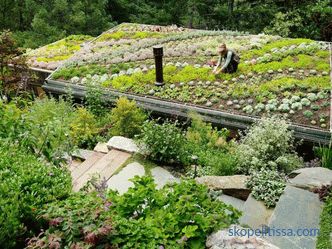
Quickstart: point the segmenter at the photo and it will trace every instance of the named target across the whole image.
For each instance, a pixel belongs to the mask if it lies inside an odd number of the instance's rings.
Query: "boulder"
[[[75,158],[83,160],[86,160],[94,154],[94,152],[90,150],[80,149],[77,150],[72,153],[72,157]]]
[[[109,151],[107,144],[105,143],[97,142],[99,143],[95,146],[94,151],[95,151],[103,153],[108,153]]]
[[[301,188],[309,190],[312,190],[316,188],[320,188],[325,185],[332,185],[332,170],[327,169],[327,168],[318,167],[315,167],[311,168],[303,168],[296,170],[291,173],[292,176],[296,175],[295,177],[289,180],[290,184],[291,185],[295,187]]]
[[[313,234],[310,236],[297,236],[297,229],[319,229],[320,216],[322,209],[322,204],[319,199],[318,195],[306,190],[305,190],[288,185],[285,189],[284,193],[280,198],[270,219],[269,227],[272,229],[284,229],[287,236],[268,236],[267,240],[281,248],[304,249],[302,248],[311,249],[316,249],[316,243],[317,235]],[[312,234],[316,231],[312,230]]]
[[[228,205],[230,205],[239,210],[239,211],[243,211],[244,207],[245,201],[239,199],[234,197],[223,194],[221,196],[217,197],[217,199],[223,202]]]
[[[139,151],[139,149],[135,142],[131,139],[120,136],[114,136],[108,141],[107,146],[110,149],[115,149],[123,151],[130,153],[138,153]]]
[[[243,224],[250,226],[252,228],[256,229],[260,228],[269,224],[270,217],[271,217],[274,210],[270,208],[270,209],[266,207],[262,201],[258,201],[251,196],[253,195],[249,195],[249,196],[245,203],[244,202],[243,210],[243,214],[240,219],[240,223]]]
[[[232,226],[226,229],[218,231],[210,235],[207,239],[206,244],[206,248],[211,249],[278,249],[280,248],[259,237],[255,236],[248,236],[249,230],[251,229],[241,227],[236,225],[232,225]],[[235,233],[236,229],[241,235],[236,237]],[[244,232],[242,237],[242,231]]]
[[[246,187],[245,181],[246,182],[248,178],[248,176],[242,175],[234,175],[232,176],[205,176],[197,178],[196,179],[197,182],[201,184],[205,184],[209,189],[218,190],[222,190],[224,194],[232,196],[238,198],[242,200],[246,200],[250,194],[250,190]]]

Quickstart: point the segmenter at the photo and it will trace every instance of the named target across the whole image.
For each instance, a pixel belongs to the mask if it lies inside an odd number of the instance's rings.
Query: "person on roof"
[[[213,72],[214,74],[227,73],[233,73],[237,71],[238,65],[240,61],[240,57],[233,51],[229,49],[227,49],[226,44],[223,43],[219,45],[217,51],[219,55],[219,59],[217,64],[214,68]],[[222,63],[223,61],[223,65]]]

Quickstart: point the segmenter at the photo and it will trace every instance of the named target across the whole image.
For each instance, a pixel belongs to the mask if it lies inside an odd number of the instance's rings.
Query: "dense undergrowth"
[[[19,248],[26,243],[29,248],[71,248],[93,248],[97,246],[103,246],[127,248],[150,248],[159,246],[175,248],[202,248],[207,236],[216,229],[225,228],[236,221],[241,213],[215,199],[213,193],[209,193],[206,188],[193,182],[189,178],[207,175],[231,175],[241,173],[250,174],[248,185],[252,190],[255,198],[262,201],[269,207],[273,207],[282,193],[285,185],[284,175],[296,168],[304,166],[302,159],[296,154],[294,140],[285,120],[275,117],[263,119],[246,132],[239,141],[231,140],[229,131],[225,129],[219,130],[203,120],[199,115],[191,113],[187,129],[182,123],[160,120],[147,120],[148,116],[131,101],[124,98],[119,99],[115,108],[109,109],[99,93],[91,91],[85,101],[86,106],[73,104],[69,95],[58,100],[45,98],[30,102],[18,100],[9,103],[1,102],[0,118],[0,161],[1,229],[7,233],[1,233],[0,242],[8,248]],[[78,193],[71,193],[71,182],[69,173],[65,167],[67,155],[77,148],[91,148],[99,141],[104,141],[115,135],[133,136],[142,147],[145,160],[150,160],[158,165],[165,164],[184,175],[183,182],[157,190],[151,177],[135,178],[135,187],[122,196],[107,190],[105,183],[91,181]],[[266,189],[267,183],[273,184],[273,188]],[[191,167],[195,163],[196,170]]]

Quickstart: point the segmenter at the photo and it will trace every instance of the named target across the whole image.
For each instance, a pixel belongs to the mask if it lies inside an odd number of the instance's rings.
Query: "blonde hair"
[[[225,43],[221,43],[220,45],[219,43],[218,50],[219,53],[223,53],[223,52],[227,51],[227,48]]]

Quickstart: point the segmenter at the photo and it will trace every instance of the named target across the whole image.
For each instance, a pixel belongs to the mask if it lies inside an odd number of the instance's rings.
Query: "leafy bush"
[[[71,139],[75,145],[87,147],[91,147],[95,146],[96,142],[95,138],[97,133],[98,133],[98,129],[96,119],[96,117],[90,112],[86,109],[81,107],[75,111],[73,120],[72,121],[70,125],[70,131]]]
[[[165,248],[200,248],[204,247],[206,236],[215,230],[220,228],[224,228],[237,221],[240,213],[233,208],[213,199],[208,195],[207,188],[192,181],[184,181],[179,184],[171,186],[167,186],[160,190],[156,190],[152,178],[148,177],[138,178],[136,177],[134,181],[135,186],[122,196],[116,196],[114,200],[114,210],[120,216],[114,221],[116,233],[113,240],[120,248],[158,248],[162,246]]]
[[[182,148],[185,141],[185,137],[182,131],[177,126],[177,122],[173,123],[167,122],[160,124],[156,123],[156,121],[146,121],[142,127],[142,133],[139,137],[139,143],[141,148],[146,156],[153,160],[166,163],[179,162],[183,152]]]
[[[331,140],[328,146],[321,146],[314,148],[314,151],[317,156],[321,159],[321,166],[327,168],[331,169],[332,171],[332,140]]]
[[[130,248],[202,248],[208,235],[216,229],[227,227],[238,220],[240,213],[234,208],[214,199],[209,195],[205,186],[199,185],[193,181],[185,181],[157,190],[152,177],[134,177],[134,187],[130,188],[127,193],[120,195],[112,191],[106,193],[100,192],[97,196],[96,192],[84,193],[78,193],[63,201],[50,204],[47,209],[40,212],[40,221],[46,221],[49,225],[40,236],[31,238],[29,248],[33,248],[39,242],[47,249],[51,242],[59,248],[83,248],[87,247]]]
[[[270,208],[275,206],[283,192],[286,185],[285,180],[285,176],[281,174],[274,170],[264,169],[259,170],[261,171],[252,172],[250,177],[246,184],[248,188],[252,190],[252,194],[254,198],[260,201],[263,201],[266,206]]]
[[[61,162],[65,153],[70,153],[73,148],[73,144],[70,138],[70,127],[74,117],[74,108],[68,103],[61,99],[58,102],[54,99],[49,99],[45,98],[45,99],[36,100],[30,108],[25,117],[25,121],[28,126],[30,139],[32,140],[32,147],[35,153],[39,156],[43,156],[48,160],[57,163]]]
[[[317,239],[317,243],[316,248],[319,249],[332,249],[331,235],[332,231],[332,221],[331,223],[332,217],[332,196],[330,196],[326,201],[322,212],[320,218],[320,232]]]
[[[135,101],[130,101],[126,98],[122,97],[117,100],[116,107],[112,110],[111,117],[112,123],[111,134],[114,135],[126,136],[131,138],[140,133],[143,124],[147,117],[143,111],[137,107]]]
[[[52,203],[48,205],[46,209],[41,211],[39,215],[39,220],[43,223],[48,223],[48,229],[37,236],[29,239],[27,248],[91,248],[91,246],[103,246],[103,248],[108,245],[107,238],[113,229],[112,224],[112,215],[109,214],[109,206],[111,203],[98,196],[96,192],[87,194],[82,192],[73,194],[65,200]]]
[[[66,197],[69,193],[71,189],[71,180],[70,176],[66,170],[49,165],[47,166],[42,163],[34,156],[28,153],[23,149],[1,141],[0,144],[0,228],[0,243],[3,248],[12,248],[16,245],[22,243],[30,225],[35,225],[34,221],[36,214],[42,207],[46,203]]]
[[[16,141],[21,141],[22,137],[21,134],[23,134],[25,130],[25,125],[26,125],[24,121],[23,116],[24,111],[21,110],[13,103],[6,104],[0,101],[0,138],[5,139],[9,139],[7,140],[18,142]]]
[[[244,173],[248,173],[252,170],[259,170],[263,168],[280,170],[286,173],[303,165],[302,159],[298,157],[294,150],[294,139],[292,136],[292,131],[288,130],[288,125],[286,121],[275,116],[270,118],[264,118],[260,120],[247,131],[246,135],[242,137],[236,150],[236,154],[238,162],[238,170]]]
[[[107,106],[107,102],[104,98],[103,100],[103,94],[101,88],[97,86],[96,87],[92,81],[87,84],[87,89],[85,102],[87,109],[97,116],[97,117],[102,116],[108,111],[106,107]]]
[[[183,144],[184,150],[188,152],[183,155],[187,158],[181,158],[181,162],[186,165],[196,163],[202,167],[200,167],[198,176],[203,175],[230,175],[235,173],[236,165],[236,159],[231,152],[232,148],[232,143],[226,142],[229,132],[227,129],[218,130],[217,128],[213,128],[211,124],[203,121],[201,117],[197,114],[190,114],[191,121],[191,125],[188,129],[186,135],[187,142]],[[191,157],[193,155],[197,156],[197,162],[192,162]],[[192,172],[188,173],[192,175]]]
[[[193,113],[192,112],[189,116],[191,120],[191,125],[188,129],[186,135],[187,141],[190,143],[195,144],[201,147],[208,148],[223,148],[227,147],[226,139],[229,134],[229,132],[227,129],[223,129],[219,132],[217,128],[213,128],[211,124],[203,121],[202,117],[197,114]]]

